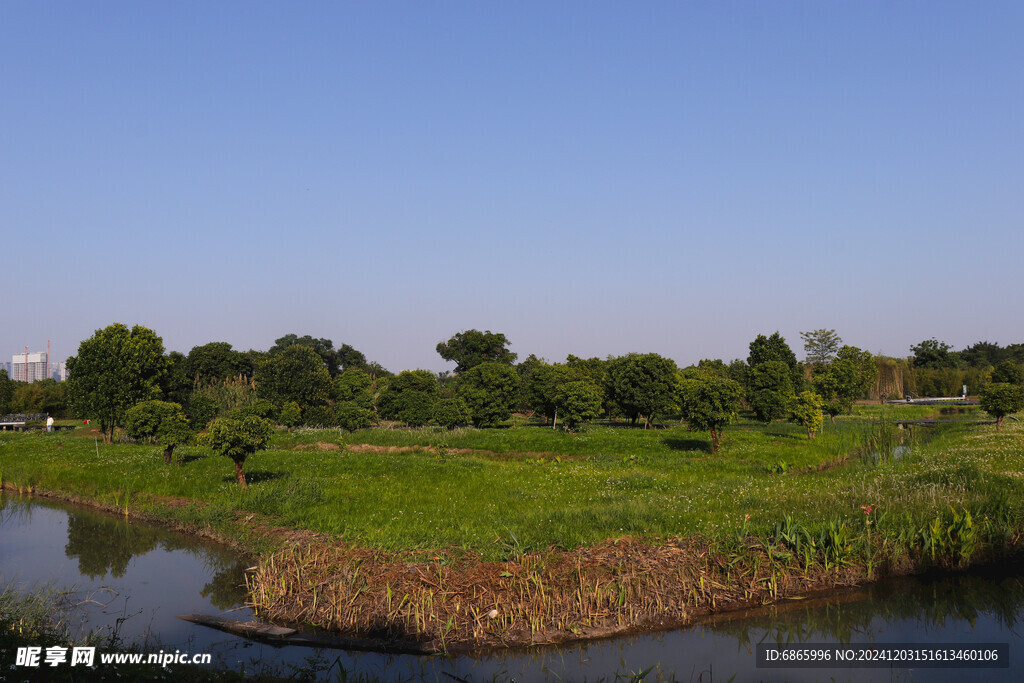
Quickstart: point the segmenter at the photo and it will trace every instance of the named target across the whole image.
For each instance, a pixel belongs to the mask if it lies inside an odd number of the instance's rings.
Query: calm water
[[[86,509],[34,499],[0,496],[0,583],[30,588],[39,583],[67,588],[63,603],[73,607],[74,623],[113,632],[148,651],[214,652],[220,666],[287,673],[294,666],[319,667],[323,678],[334,678],[340,666],[389,680],[452,680],[447,673],[469,680],[610,680],[655,666],[655,671],[682,681],[775,680],[804,681],[1024,681],[1024,567],[979,575],[894,581],[813,600],[797,601],[731,618],[718,617],[686,630],[598,642],[572,647],[459,658],[400,656],[260,645],[177,619],[178,614],[197,612],[247,620],[252,613],[244,607],[244,569],[251,563],[215,544]],[[966,669],[834,669],[759,669],[756,665],[756,645],[787,643],[857,644],[862,643],[1007,643],[1010,668]]]

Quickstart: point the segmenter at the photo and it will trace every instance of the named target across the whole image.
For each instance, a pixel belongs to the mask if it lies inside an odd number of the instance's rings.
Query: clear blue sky
[[[261,350],[291,331],[349,343],[392,370],[451,368],[433,351],[436,343],[468,327],[504,332],[521,358],[659,351],[685,365],[706,357],[745,358],[753,336],[779,330],[802,359],[799,331],[834,327],[847,343],[897,356],[932,335],[959,348],[977,341],[1024,342],[1024,40],[1024,4],[947,2],[58,2],[7,0],[0,4],[0,222],[5,250],[0,278],[2,358],[52,342],[54,356],[69,356],[95,330],[116,321],[152,327],[174,351],[217,340]]]

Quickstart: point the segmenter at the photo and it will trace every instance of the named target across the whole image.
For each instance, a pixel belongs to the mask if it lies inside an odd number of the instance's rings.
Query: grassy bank
[[[348,435],[328,430],[277,434],[269,450],[249,458],[250,491],[237,489],[230,461],[199,448],[184,448],[182,465],[163,466],[159,447],[130,444],[102,445],[86,434],[0,436],[0,475],[9,489],[53,491],[229,537],[264,556],[251,584],[255,602],[269,615],[435,648],[550,641],[674,624],[722,606],[765,602],[783,595],[931,566],[950,568],[995,558],[1019,547],[1024,517],[1024,428],[1011,422],[998,437],[991,426],[965,424],[909,430],[839,420],[811,442],[794,424],[742,425],[727,431],[719,454],[711,455],[707,436],[677,427],[644,431],[604,425],[574,435],[537,426],[487,430],[367,430]]]

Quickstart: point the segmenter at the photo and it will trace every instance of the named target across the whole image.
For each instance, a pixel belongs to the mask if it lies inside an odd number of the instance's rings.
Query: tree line
[[[632,353],[617,357],[583,359],[570,354],[564,362],[549,362],[532,355],[519,362],[504,334],[469,329],[435,345],[440,357],[456,364],[453,372],[406,370],[393,374],[346,343],[336,348],[332,340],[289,334],[280,338],[266,351],[238,351],[224,341],[193,347],[188,354],[165,351],[161,338],[148,328],[117,323],[95,332],[68,361],[68,383],[40,382],[29,385],[10,381],[0,372],[0,412],[72,413],[95,419],[108,441],[117,427],[125,427],[131,407],[155,399],[175,406],[192,432],[203,431],[216,417],[241,419],[252,416],[286,426],[336,426],[350,431],[385,421],[415,426],[494,426],[517,414],[535,415],[551,425],[572,429],[599,417],[627,420],[633,425],[649,427],[657,417],[681,417],[696,428],[710,431],[716,447],[720,432],[743,406],[764,422],[790,417],[807,426],[810,437],[815,433],[815,413],[832,417],[851,410],[853,402],[879,390],[880,377],[894,361],[843,343],[833,329],[801,332],[806,359],[802,363],[780,333],[756,335],[745,360],[709,359],[684,369],[657,353]],[[1024,345],[1001,346],[983,341],[956,353],[946,344],[931,338],[911,347],[914,355],[903,360],[911,373],[975,372],[978,383],[1020,385],[1024,372]],[[134,418],[135,432],[147,421]]]
[[[26,412],[71,413],[97,421],[107,443],[120,426],[130,438],[162,444],[165,462],[171,463],[176,446],[198,440],[234,461],[239,485],[246,486],[243,464],[248,455],[267,446],[275,424],[290,428],[301,425],[342,428],[351,431],[383,422],[447,427],[500,425],[516,413],[541,418],[546,425],[571,429],[600,417],[625,420],[634,426],[652,427],[656,418],[684,419],[691,429],[710,432],[713,452],[718,450],[722,432],[745,406],[763,423],[786,417],[803,425],[813,439],[826,414],[833,419],[879,386],[880,370],[888,360],[843,343],[833,329],[802,332],[806,359],[802,363],[779,332],[758,335],[750,344],[747,360],[705,360],[685,368],[654,352],[586,359],[569,355],[564,362],[552,363],[532,355],[519,362],[504,334],[469,329],[435,345],[439,356],[456,364],[453,372],[406,370],[394,374],[345,343],[336,349],[332,340],[287,334],[266,351],[237,351],[227,342],[210,342],[185,353],[165,351],[161,337],[148,328],[115,323],[94,333],[67,362],[69,379],[58,388],[45,382],[19,386],[0,371],[0,414],[15,406]],[[1024,369],[1017,355],[1019,344],[1004,349],[984,341],[958,354],[952,362],[947,346],[930,339],[912,348],[916,356],[906,362],[921,371],[945,370],[929,364],[998,362],[985,368],[982,407],[997,418],[997,430],[1005,415],[1024,409]],[[46,410],[32,410],[31,399],[46,404]]]

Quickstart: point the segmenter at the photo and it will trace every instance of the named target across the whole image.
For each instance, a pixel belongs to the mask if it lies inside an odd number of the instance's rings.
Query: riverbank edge
[[[749,536],[728,542],[695,536],[654,542],[641,538],[623,537],[569,550],[551,547],[541,552],[523,553],[505,561],[487,561],[469,550],[439,550],[425,559],[423,551],[396,553],[344,544],[311,531],[273,526],[258,515],[238,511],[229,522],[216,525],[185,522],[158,513],[202,504],[189,500],[150,500],[147,508],[117,506],[76,494],[0,482],[8,493],[54,499],[161,526],[230,547],[256,563],[247,578],[251,606],[263,620],[303,628],[307,644],[396,653],[473,653],[593,640],[686,627],[702,617],[764,606],[790,599],[817,596],[887,578],[932,571],[957,572],[1024,554],[1021,532],[1013,533],[999,546],[983,546],[966,559],[955,549],[931,558],[923,552],[871,546],[870,558],[838,557],[833,564],[816,560],[801,564],[790,547],[776,540]]]

